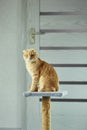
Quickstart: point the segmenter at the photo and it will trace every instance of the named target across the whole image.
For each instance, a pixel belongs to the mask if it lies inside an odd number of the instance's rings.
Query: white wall
[[[25,105],[26,105],[24,97],[23,98],[22,94],[25,88],[25,68],[23,63],[22,54],[22,50],[25,48],[26,44],[26,32],[25,28],[26,24],[25,25],[26,19],[25,20],[26,6],[26,0],[0,0],[0,128],[23,128],[24,126],[26,117],[25,116],[26,112],[25,111]]]

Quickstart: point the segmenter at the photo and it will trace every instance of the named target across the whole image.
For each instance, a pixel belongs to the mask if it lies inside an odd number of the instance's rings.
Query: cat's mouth
[[[28,59],[28,62],[36,62],[36,60],[34,59]]]

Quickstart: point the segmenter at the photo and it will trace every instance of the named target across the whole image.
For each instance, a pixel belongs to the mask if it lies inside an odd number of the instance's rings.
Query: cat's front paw
[[[45,92],[44,88],[38,88],[38,92]]]
[[[34,92],[39,90],[35,87],[31,87],[29,90],[30,92]]]

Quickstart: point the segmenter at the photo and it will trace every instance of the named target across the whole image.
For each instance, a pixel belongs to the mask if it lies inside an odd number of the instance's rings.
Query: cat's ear
[[[26,50],[23,50],[23,52],[24,54]]]

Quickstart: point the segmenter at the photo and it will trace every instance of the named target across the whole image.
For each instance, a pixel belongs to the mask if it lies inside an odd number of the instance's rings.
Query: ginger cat
[[[53,67],[46,62],[42,60],[38,57],[38,55],[34,49],[27,49],[23,51],[23,58],[24,58],[27,70],[30,74],[32,77],[32,83],[29,91],[32,92],[36,91],[40,92],[44,92],[57,91],[59,90],[59,82],[57,74]]]

